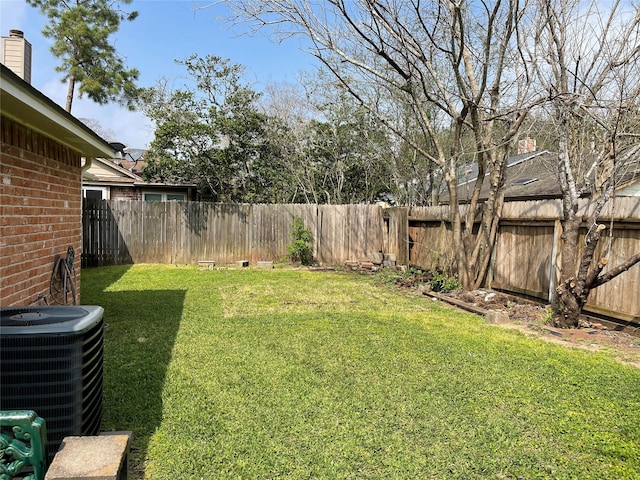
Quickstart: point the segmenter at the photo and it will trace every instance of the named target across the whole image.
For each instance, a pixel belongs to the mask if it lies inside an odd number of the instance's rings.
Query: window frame
[[[182,192],[152,191],[142,191],[142,201],[159,201],[163,202],[170,201],[183,201],[187,200],[187,194]],[[147,199],[147,195],[159,195],[161,199],[155,199],[151,200]],[[171,196],[181,196],[181,199],[173,198],[167,198]]]

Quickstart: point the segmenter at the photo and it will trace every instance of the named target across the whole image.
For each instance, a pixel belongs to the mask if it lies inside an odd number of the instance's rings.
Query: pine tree
[[[79,96],[85,95],[99,104],[117,101],[131,109],[138,90],[135,84],[139,73],[135,68],[127,69],[109,37],[119,29],[122,20],[133,21],[139,14],[135,11],[128,13],[120,10],[120,4],[130,4],[133,0],[122,0],[115,2],[104,0],[26,0],[30,5],[40,9],[42,13],[48,17],[49,22],[42,30],[43,35],[54,40],[51,50],[54,55],[61,59],[61,64],[55,70],[64,73],[63,81],[68,81],[66,111],[71,112],[74,93],[77,85]]]

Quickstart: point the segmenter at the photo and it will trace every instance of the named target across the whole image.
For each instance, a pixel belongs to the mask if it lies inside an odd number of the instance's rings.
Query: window
[[[170,201],[174,200],[178,201],[182,201],[186,200],[186,195],[183,193],[150,192],[146,192],[142,194],[145,201]]]
[[[83,192],[83,197],[87,199],[103,200],[108,198],[107,193],[107,187],[100,187],[91,186],[82,188]]]
[[[163,195],[160,193],[144,193],[144,200],[147,201],[163,201]]]

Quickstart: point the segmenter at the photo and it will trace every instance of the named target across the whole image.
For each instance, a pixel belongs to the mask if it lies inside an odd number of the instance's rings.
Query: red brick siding
[[[2,116],[0,162],[0,305],[5,306],[27,305],[35,301],[39,295],[48,295],[50,279],[56,255],[64,256],[69,245],[75,249],[76,288],[79,294],[79,284],[81,237],[81,154]]]
[[[111,187],[111,200],[142,200],[142,193],[139,189],[135,188],[127,187]]]

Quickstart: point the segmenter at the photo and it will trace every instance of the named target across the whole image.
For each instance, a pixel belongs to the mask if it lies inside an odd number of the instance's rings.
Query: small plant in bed
[[[288,256],[293,263],[299,263],[308,266],[313,264],[313,251],[311,246],[313,243],[313,237],[310,229],[304,226],[303,222],[298,216],[293,221],[291,234],[290,235],[292,242],[288,247]]]

